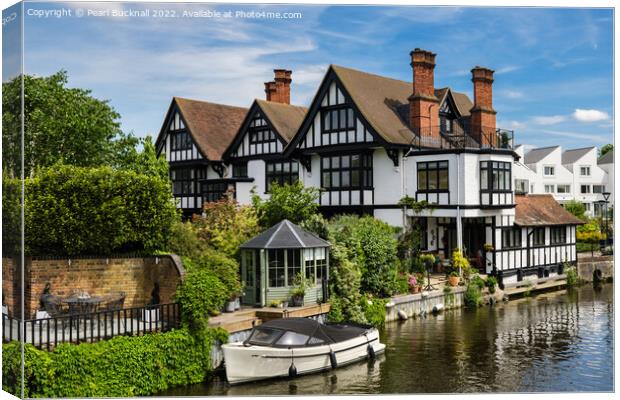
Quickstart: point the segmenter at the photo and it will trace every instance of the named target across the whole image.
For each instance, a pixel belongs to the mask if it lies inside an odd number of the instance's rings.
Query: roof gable
[[[177,110],[182,118],[193,141],[203,156],[212,161],[221,161],[224,152],[232,140],[247,112],[245,108],[182,98],[174,96],[156,142],[160,144],[167,132],[167,122],[174,111]]]
[[[253,249],[274,249],[297,248],[306,248],[329,247],[330,243],[326,241],[285,219],[241,245],[240,248]]]
[[[582,221],[564,209],[550,194],[540,195],[533,195],[516,195],[515,198],[516,207],[515,212],[515,224],[519,226],[538,226],[561,225],[579,225],[584,223]]]
[[[530,150],[529,152],[525,154],[524,159],[524,164],[534,164],[542,160],[549,155],[555,150],[560,148],[560,146],[550,146],[552,147],[539,148]]]
[[[586,147],[588,148],[573,149],[567,150],[563,152],[562,157],[562,165],[568,165],[573,164],[578,161],[586,155],[592,151],[596,149],[596,147]]]
[[[613,153],[614,153],[613,149],[611,150],[610,150],[602,156],[597,160],[597,164],[601,165],[608,164],[613,164],[614,162],[614,158]]]

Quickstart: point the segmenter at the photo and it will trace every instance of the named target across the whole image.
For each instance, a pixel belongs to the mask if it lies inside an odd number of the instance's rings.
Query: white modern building
[[[613,201],[613,151],[605,155],[601,160],[597,160],[597,147],[592,147],[564,150],[559,146],[532,149],[524,155],[523,146],[517,146],[515,150],[520,155],[520,160],[515,163],[515,188],[518,193],[543,194],[551,194],[561,205],[572,200],[584,203],[588,216],[601,215],[603,211],[601,202],[605,200],[603,193],[609,192],[609,206]]]
[[[517,196],[514,178],[523,171],[535,186],[538,166],[518,163],[524,157],[514,145],[513,131],[496,128],[496,112],[493,108],[493,70],[477,66],[471,70],[474,100],[447,87],[436,88],[434,78],[435,54],[420,49],[410,52],[413,81],[403,81],[335,65],[329,67],[312,101],[307,108],[290,105],[291,70],[275,70],[275,80],[265,84],[266,100],[255,100],[248,110],[202,102],[193,102],[191,107],[174,98],[157,141],[158,151],[165,154],[170,163],[175,194],[186,215],[195,212],[202,202],[215,200],[232,188],[239,203],[249,204],[251,191],[267,198],[273,181],[282,184],[300,181],[306,186],[320,188],[319,209],[327,216],[343,213],[370,214],[395,226],[419,226],[424,231],[421,248],[449,258],[454,248],[460,248],[484,273],[496,273],[505,281],[521,279],[532,274],[556,274],[564,262],[576,262],[575,229],[581,222],[564,210],[550,195]],[[429,206],[417,212],[401,204],[405,197]],[[182,135],[185,154],[180,159],[168,152],[178,151],[177,135]],[[185,197],[194,198],[193,203],[182,204]],[[561,166],[561,153],[557,153],[557,163]]]

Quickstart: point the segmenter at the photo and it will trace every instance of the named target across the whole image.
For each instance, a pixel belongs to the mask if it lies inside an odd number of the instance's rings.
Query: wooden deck
[[[270,320],[282,318],[303,317],[309,317],[322,314],[329,312],[330,308],[329,302],[322,304],[315,304],[299,307],[278,308],[268,307],[258,308],[242,307],[242,309],[231,313],[223,313],[209,319],[209,327],[220,327],[231,333],[247,330]]]

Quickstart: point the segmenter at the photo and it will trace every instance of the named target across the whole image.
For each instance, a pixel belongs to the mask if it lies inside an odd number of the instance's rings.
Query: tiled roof
[[[550,146],[552,147],[539,148],[530,150],[529,152],[525,154],[524,159],[524,164],[533,164],[539,162],[556,149],[560,146]]]
[[[296,248],[316,248],[329,247],[330,243],[326,241],[285,219],[279,223],[275,225],[253,238],[241,245],[240,248],[259,249],[273,249]]]
[[[562,164],[565,165],[573,164],[583,157],[593,149],[596,147],[592,146],[593,147],[565,150],[562,155]]]
[[[515,224],[521,226],[538,226],[561,225],[576,225],[583,224],[583,221],[574,216],[563,208],[550,194],[538,195],[533,195],[515,195],[516,206],[515,215]]]
[[[614,162],[613,149],[606,153],[598,159],[597,164],[601,165],[602,164],[613,164]]]
[[[413,131],[409,128],[408,113],[409,97],[412,93],[412,83],[360,71],[336,65],[330,66],[338,77],[360,111],[378,134],[386,141],[393,144],[410,144],[413,139]],[[440,99],[444,98],[449,91],[452,95],[459,112],[463,116],[469,116],[469,111],[474,105],[465,94],[452,91],[448,88],[436,89],[434,94]]]
[[[300,126],[307,111],[307,108],[303,107],[256,99],[256,102],[282,138],[288,143],[293,138]]]
[[[204,155],[211,161],[220,161],[224,152],[233,139],[239,128],[247,112],[246,108],[232,106],[182,98],[178,97],[174,97],[177,106],[186,123],[191,136],[196,144]]]

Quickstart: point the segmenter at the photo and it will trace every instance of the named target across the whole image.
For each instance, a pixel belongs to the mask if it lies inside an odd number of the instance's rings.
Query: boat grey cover
[[[307,318],[284,318],[280,319],[275,319],[262,324],[254,329],[275,329],[283,331],[289,331],[305,335],[310,337],[319,339],[326,343],[335,343],[345,341],[359,336],[365,333],[371,326],[348,324],[323,324],[315,320]]]

